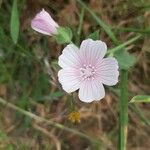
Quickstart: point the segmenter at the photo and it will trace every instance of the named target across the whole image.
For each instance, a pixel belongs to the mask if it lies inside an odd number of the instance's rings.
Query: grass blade
[[[80,38],[82,29],[84,16],[85,12],[85,10],[86,9],[82,8],[81,13],[79,16],[79,24],[78,28],[77,33],[78,36],[75,37],[77,37],[76,42],[77,45],[79,45],[80,41],[81,36]]]
[[[11,37],[14,43],[16,44],[18,40],[19,32],[19,18],[17,4],[17,0],[14,0],[13,3],[11,15],[11,19],[10,26]]]
[[[150,95],[138,95],[134,96],[131,100],[130,103],[137,103],[144,102],[149,103],[150,101]]]
[[[150,34],[150,28],[141,29],[139,28],[123,27],[114,27],[116,26],[110,28],[117,31],[126,32],[132,32],[144,34]]]
[[[145,116],[145,115],[140,109],[137,105],[132,104],[132,106],[130,103],[129,107],[137,116],[144,124],[150,126],[150,120],[146,117]]]

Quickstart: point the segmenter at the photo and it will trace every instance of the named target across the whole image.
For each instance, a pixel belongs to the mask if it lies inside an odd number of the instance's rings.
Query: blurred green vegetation
[[[90,143],[86,140],[78,138],[73,138],[72,135],[68,136],[67,134],[63,135],[61,131],[58,132],[54,127],[52,133],[56,136],[52,136],[52,139],[59,139],[63,149],[73,149],[77,145],[82,145],[77,148],[82,149],[88,148],[93,150],[106,149],[114,150],[117,142],[117,127],[116,122],[118,115],[117,108],[119,91],[118,87],[107,89],[108,93],[107,102],[102,102],[101,112],[102,123],[98,124],[95,118],[98,116],[96,111],[94,118],[90,119],[91,116],[84,119],[82,124],[78,125],[73,125],[66,121],[68,108],[68,104],[67,99],[71,99],[61,91],[57,81],[57,73],[58,69],[57,60],[58,56],[65,45],[58,46],[53,39],[35,33],[30,26],[30,20],[42,7],[46,7],[58,19],[60,23],[71,26],[73,33],[73,37],[79,44],[79,39],[76,38],[76,34],[81,35],[80,39],[83,39],[89,35],[95,38],[99,37],[106,40],[108,43],[109,47],[115,47],[116,43],[124,43],[139,34],[142,38],[137,42],[126,45],[128,52],[136,56],[136,62],[130,64],[135,64],[135,67],[130,70],[129,90],[131,99],[134,95],[141,94],[149,94],[150,89],[149,85],[150,81],[149,76],[150,71],[149,66],[150,55],[149,44],[150,24],[149,20],[150,8],[150,2],[145,0],[110,1],[106,2],[106,0],[94,2],[90,0],[86,2],[91,7],[83,11],[82,5],[74,1],[58,1],[54,2],[37,0],[26,0],[18,1],[17,6],[19,14],[20,28],[18,41],[15,45],[11,38],[10,25],[13,2],[12,0],[1,0],[0,3],[0,84],[0,96],[23,109],[49,119],[52,118],[57,122],[58,121],[71,128],[76,128],[82,131],[85,129],[85,133],[94,136],[99,137],[95,131],[99,130],[102,135],[101,140],[102,140],[101,144]],[[30,145],[41,145],[33,148],[44,150],[55,149],[55,143],[59,145],[57,140],[49,140],[45,134],[37,131],[37,130],[33,125],[32,119],[28,117],[23,117],[20,113],[9,110],[11,116],[7,116],[6,108],[0,107],[3,110],[0,114],[0,149],[9,150],[25,150],[32,149]],[[129,104],[129,138],[128,150],[132,149],[137,150],[138,148],[142,150],[147,150],[149,146],[149,121],[150,115],[148,111],[149,109],[149,104],[142,104],[136,105]],[[10,122],[15,125],[17,122],[22,121],[13,131],[13,133],[7,134],[4,122],[8,123]],[[70,10],[70,15],[75,14],[75,22],[69,20],[66,24],[60,20],[63,18],[69,18],[67,12]],[[31,138],[35,141],[33,143],[18,141],[22,135],[26,139]],[[77,108],[82,110],[85,106],[82,104],[77,102]],[[69,7],[75,7],[79,8],[72,13],[70,9],[68,10]],[[113,101],[113,104],[107,104],[109,100]],[[44,128],[51,130],[51,128],[40,125]],[[95,34],[91,35],[95,29],[97,31]],[[124,65],[130,61],[126,59]],[[15,113],[15,120],[11,115]],[[86,105],[89,109],[93,106]],[[17,132],[18,127],[22,128]],[[109,94],[111,90],[114,94]],[[8,122],[3,120],[8,118]],[[97,128],[97,124],[102,126]],[[61,12],[65,11],[64,16]],[[146,50],[142,50],[146,47]],[[104,19],[106,23],[103,22]]]

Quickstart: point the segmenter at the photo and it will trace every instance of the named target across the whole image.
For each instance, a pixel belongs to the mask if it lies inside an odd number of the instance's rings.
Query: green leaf
[[[14,0],[13,3],[11,14],[11,20],[10,27],[11,37],[14,43],[16,44],[18,40],[19,32],[19,18],[17,6],[17,0]]]
[[[73,37],[71,29],[67,27],[59,27],[58,30],[58,34],[57,34],[54,36],[57,42],[57,43],[62,44],[66,43],[70,43],[72,39],[72,35]]]
[[[99,32],[101,31],[98,30],[94,32],[89,35],[88,34],[88,38],[95,40],[99,40],[100,36],[99,38]]]
[[[130,103],[136,103],[141,102],[145,102],[149,103],[150,101],[150,95],[136,95],[138,96],[134,96],[131,100]]]
[[[114,55],[114,57],[118,60],[119,66],[121,69],[127,70],[134,65],[136,60],[134,56],[129,54],[128,52],[123,49],[123,50],[116,51],[113,55]]]

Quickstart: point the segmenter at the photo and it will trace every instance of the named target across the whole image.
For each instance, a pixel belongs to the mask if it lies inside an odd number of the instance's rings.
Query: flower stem
[[[85,11],[84,6],[81,11],[81,13],[79,17],[79,24],[77,32],[78,37],[77,35],[77,37],[76,44],[79,45],[80,41],[81,36],[80,38],[81,34],[81,33],[83,22]]]
[[[119,112],[120,116],[119,117],[119,139],[118,150],[126,150],[127,136],[127,132],[128,116],[128,71],[126,70],[121,70],[121,76],[120,91],[121,91],[120,96]]]

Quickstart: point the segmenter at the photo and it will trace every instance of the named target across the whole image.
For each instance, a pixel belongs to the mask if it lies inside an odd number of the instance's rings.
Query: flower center
[[[94,79],[95,71],[95,67],[91,66],[91,64],[89,65],[83,65],[82,69],[81,67],[80,70],[81,76],[85,79]]]

